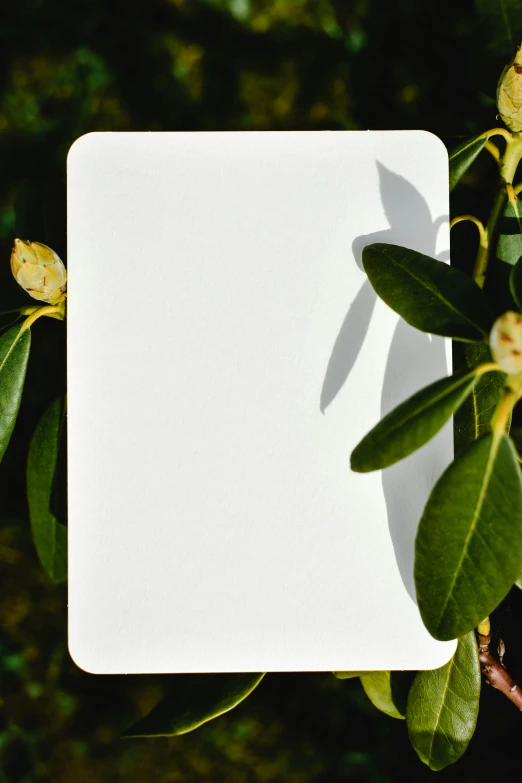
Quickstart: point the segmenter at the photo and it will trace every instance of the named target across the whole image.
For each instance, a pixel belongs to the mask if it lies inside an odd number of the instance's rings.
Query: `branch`
[[[486,634],[482,634],[478,632],[479,654],[479,658],[481,666],[481,671],[485,678],[486,683],[503,693],[518,709],[522,711],[522,691],[520,688],[510,676],[502,664],[490,653],[489,648],[491,640],[490,633]]]

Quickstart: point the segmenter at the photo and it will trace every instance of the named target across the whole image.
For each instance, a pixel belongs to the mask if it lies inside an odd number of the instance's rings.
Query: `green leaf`
[[[399,719],[404,719],[404,715],[400,713],[395,704],[392,696],[391,675],[390,671],[377,671],[375,672],[361,673],[360,679],[365,692],[372,703],[381,711],[391,717]]]
[[[62,397],[52,403],[42,416],[39,421],[30,444],[27,465],[27,491],[31,526],[36,549],[42,566],[54,582],[64,581],[67,575],[67,528],[56,519],[51,510],[51,501],[61,439],[65,425],[65,402]]]
[[[409,694],[406,717],[408,731],[411,743],[422,761],[433,770],[440,770],[459,759],[465,751],[474,733],[478,714],[481,679],[479,658],[475,634],[471,632],[459,640],[456,652],[451,661],[439,669],[419,672],[414,681]]]
[[[30,348],[31,337],[29,329],[22,330],[22,325],[17,325],[10,328],[0,336],[0,461],[6,450],[14,428],[20,405],[25,379]]]
[[[517,197],[515,204],[507,201],[502,217],[499,222],[497,247],[496,252],[497,259],[506,263],[511,266],[514,266],[522,256],[522,204]]]
[[[124,733],[123,737],[172,736],[184,734],[197,728],[206,722],[234,708],[254,690],[263,678],[265,674],[205,674],[201,675],[179,675],[175,677],[175,683],[171,694],[166,697],[146,716],[137,722]]]
[[[522,590],[522,575],[520,575],[515,582],[515,586],[521,590]]]
[[[482,340],[488,336],[492,325],[492,315],[485,295],[476,283],[463,272],[442,262],[409,249],[389,244],[377,243],[365,247],[363,251],[363,265],[373,287],[380,298],[414,327],[422,331],[466,341]]]
[[[367,472],[385,468],[408,456],[427,442],[437,433],[464,401],[478,382],[478,376],[466,372],[454,375],[440,380],[419,391],[384,417],[363,439],[355,448],[351,456],[351,469],[358,472]]]
[[[521,256],[511,271],[510,280],[510,290],[517,306],[522,312],[522,253]]]
[[[504,384],[505,375],[500,372],[491,372],[481,376],[462,405],[455,413],[454,430],[455,456],[457,456],[467,449],[472,442],[488,431],[492,417],[500,398]],[[484,342],[479,343],[454,343],[454,365],[462,370],[468,370],[480,364],[493,362],[489,345]]]
[[[336,671],[332,672],[335,677],[342,680],[347,679],[351,679],[359,677],[368,672],[363,672],[359,671],[349,672]]]
[[[415,545],[415,581],[419,608],[426,627],[435,638],[442,640],[454,639],[471,630],[501,602],[522,570],[522,478],[513,443],[508,436],[489,433],[482,436],[448,467],[433,489],[419,524]]]
[[[482,137],[478,136],[464,141],[449,153],[449,188],[451,192],[467,170],[477,157],[485,146],[487,142],[487,137]]]

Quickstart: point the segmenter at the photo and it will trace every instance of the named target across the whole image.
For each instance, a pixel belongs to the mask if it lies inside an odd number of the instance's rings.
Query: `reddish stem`
[[[491,639],[490,635],[484,635],[478,634],[479,650],[479,658],[481,666],[481,670],[485,678],[486,683],[503,693],[518,709],[522,711],[522,690],[514,681],[501,663],[490,653],[489,648]]]

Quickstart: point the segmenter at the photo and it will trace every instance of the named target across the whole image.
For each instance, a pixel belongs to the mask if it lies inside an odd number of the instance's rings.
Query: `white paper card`
[[[424,628],[413,596],[413,542],[417,524],[431,487],[452,458],[451,423],[416,455],[381,473],[361,475],[350,472],[350,451],[383,414],[421,387],[449,372],[449,343],[412,330],[375,296],[360,265],[362,246],[375,241],[397,243],[448,260],[448,159],[442,142],[429,133],[405,132],[95,133],[79,138],[70,151],[68,165],[68,275],[69,644],[77,665],[94,673],[212,672],[422,669],[440,667],[451,657],[456,644],[436,642]]]

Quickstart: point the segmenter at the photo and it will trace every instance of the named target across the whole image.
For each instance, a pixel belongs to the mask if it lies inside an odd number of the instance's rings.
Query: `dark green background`
[[[0,11],[0,302],[3,307],[27,301],[10,276],[9,257],[13,236],[46,242],[66,258],[65,166],[67,150],[76,137],[93,130],[427,129],[436,133],[450,146],[464,137],[496,125],[494,94],[499,72],[515,50],[509,33],[478,16],[473,0],[316,0],[156,0],[117,2],[106,0],[11,0]],[[383,717],[367,700],[358,681],[338,681],[328,674],[269,675],[245,704],[192,734],[169,740],[120,740],[120,732],[161,696],[165,677],[95,677],[79,671],[66,651],[66,589],[50,583],[39,566],[30,537],[24,488],[28,441],[43,410],[65,387],[64,325],[44,318],[34,329],[32,354],[20,417],[9,449],[0,470],[1,668],[0,782],[199,781],[255,782],[364,781],[379,783],[432,779],[433,774],[418,761],[408,742],[404,723]],[[502,697],[485,687],[477,732],[464,759],[439,775],[440,779],[468,783],[494,778],[506,782],[522,780],[522,716]],[[494,163],[487,155],[473,167],[454,196],[452,209],[486,217],[495,170]],[[522,680],[521,599],[514,594],[496,615],[495,627],[506,639],[508,667]],[[476,239],[474,226],[459,226],[453,238],[453,261],[466,268],[471,260]],[[143,262],[144,274],[150,274],[154,248]],[[96,319],[97,291],[92,290],[92,315]],[[358,644],[358,628],[352,628],[353,644]],[[506,0],[508,7],[516,7],[519,0]]]

